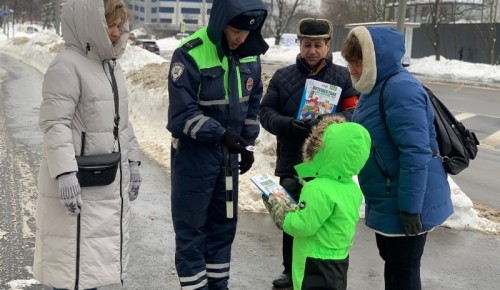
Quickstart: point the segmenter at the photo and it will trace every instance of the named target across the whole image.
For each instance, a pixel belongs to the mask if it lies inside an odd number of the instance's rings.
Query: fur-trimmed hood
[[[371,141],[370,135],[366,129],[360,125],[355,123],[347,122],[343,116],[337,115],[322,119],[318,125],[314,127],[311,134],[306,140],[303,147],[303,158],[304,162],[296,166],[295,169],[301,178],[312,177],[321,177],[334,178],[340,180],[344,178],[351,178],[359,173],[364,165],[369,156]]]
[[[366,94],[371,92],[375,85],[397,71],[403,69],[401,62],[405,52],[404,39],[403,35],[396,29],[388,27],[371,27],[359,26],[352,29],[348,35],[354,34],[360,43],[363,57],[363,62],[362,73],[360,79],[351,78],[354,86],[359,92]]]
[[[115,59],[121,57],[125,50],[129,33],[129,25],[128,21],[123,23],[120,30],[121,34],[117,44],[114,47],[108,35],[108,27],[105,16],[104,1],[86,0],[69,0],[62,6],[61,21],[62,34],[65,41],[65,46],[77,50],[80,54],[85,55],[100,62],[104,60]]]

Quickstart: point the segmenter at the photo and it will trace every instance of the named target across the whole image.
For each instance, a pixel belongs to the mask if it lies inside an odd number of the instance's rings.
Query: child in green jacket
[[[362,200],[362,193],[359,187],[353,180],[353,176],[357,175],[363,167],[370,153],[371,139],[367,130],[359,124],[346,122],[344,118],[339,116],[325,118],[315,127],[303,146],[303,162],[295,167],[298,174],[298,180],[311,180],[303,183],[297,208],[295,210],[283,205],[272,195],[263,201],[277,226],[290,235],[294,237],[293,250],[292,277],[294,289],[333,289],[338,290],[347,288],[347,273],[349,262],[348,250],[351,246],[359,216],[359,210]],[[300,185],[293,179],[283,179],[282,184],[291,194],[300,189]]]

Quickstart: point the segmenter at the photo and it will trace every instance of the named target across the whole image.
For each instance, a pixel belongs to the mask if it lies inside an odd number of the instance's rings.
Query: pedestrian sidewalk
[[[434,77],[430,75],[426,75],[414,74],[414,76],[422,82],[424,83],[428,82],[433,83],[440,83],[453,84],[469,86],[475,87],[490,88],[500,88],[500,82],[490,82],[479,80],[456,79],[452,79],[439,77]]]
[[[136,290],[167,290],[180,289],[175,270],[174,256],[175,252],[175,238],[172,225],[170,203],[170,184],[166,169],[145,158],[142,158],[141,173],[143,180],[138,198],[133,204],[130,222],[130,260],[128,266],[128,275],[125,279],[123,287],[119,285],[99,288],[103,290],[131,289]],[[427,244],[422,262],[421,276],[424,290],[485,290],[498,289],[500,282],[500,238],[478,232],[455,230],[441,227],[428,234]],[[272,290],[272,281],[282,272],[281,259],[281,241],[282,233],[276,227],[267,213],[240,213],[238,228],[232,251],[230,289],[239,290]],[[350,251],[350,266],[348,274],[348,290],[383,290],[383,263],[377,252],[374,232],[364,225],[364,220],[360,220],[354,240],[354,245]],[[35,285],[25,289],[51,289],[40,285]]]
[[[122,289],[157,289],[162,290],[179,289],[174,263],[175,243],[170,208],[170,183],[165,168],[157,166],[154,162],[144,159],[141,168],[144,179],[138,200],[133,205],[131,221],[131,236],[129,274]],[[478,232],[453,230],[446,228],[438,228],[429,234],[422,265],[423,290],[496,289],[500,284],[500,238]],[[272,280],[282,272],[281,259],[281,232],[275,226],[268,214],[250,213],[239,213],[238,230],[233,247],[232,254],[230,289],[243,290],[259,290],[272,289]],[[383,265],[376,248],[374,232],[364,225],[364,220],[360,220],[354,240],[354,245],[350,252],[350,263],[348,289],[356,290],[383,289]],[[101,289],[114,289],[109,287]]]

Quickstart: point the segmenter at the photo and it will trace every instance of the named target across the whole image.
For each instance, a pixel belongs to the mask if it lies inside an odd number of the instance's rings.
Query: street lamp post
[[[60,35],[60,0],[55,0],[54,3],[55,22],[55,26],[56,34],[59,35]]]
[[[404,28],[405,19],[406,15],[406,11],[407,1],[405,0],[399,0],[398,10],[397,19],[397,25],[396,29],[400,31],[400,32],[404,34],[405,33]]]
[[[9,12],[12,16],[12,38],[16,37],[15,36],[15,32],[14,17],[14,10],[10,9]]]

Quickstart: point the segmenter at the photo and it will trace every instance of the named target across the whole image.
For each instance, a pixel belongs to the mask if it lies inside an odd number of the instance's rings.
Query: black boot
[[[292,283],[291,274],[288,272],[284,271],[279,277],[272,282],[275,287],[278,288],[285,288],[292,287]]]

